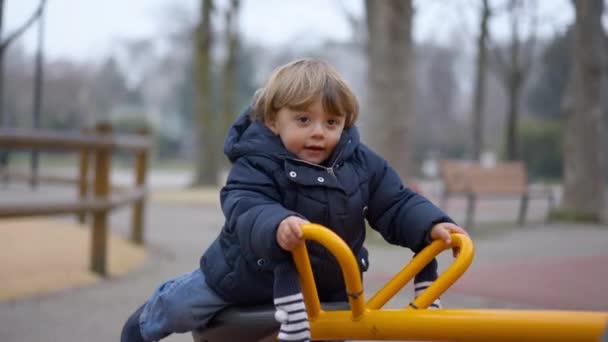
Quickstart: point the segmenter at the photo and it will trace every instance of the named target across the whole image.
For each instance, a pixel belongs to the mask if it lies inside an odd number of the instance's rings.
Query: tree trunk
[[[44,63],[44,35],[45,31],[44,8],[43,6],[38,21],[38,28],[37,47],[35,63],[34,100],[33,98],[33,116],[32,121],[34,130],[37,130],[41,128],[41,122],[43,95]],[[33,189],[38,186],[39,165],[39,152],[34,150],[31,153],[30,166],[31,164],[31,175],[30,184]]]
[[[564,142],[564,193],[561,205],[565,211],[577,217],[596,221],[602,219],[602,214],[605,209],[606,199],[605,169],[602,149],[603,127],[601,102],[603,65],[605,56],[604,37],[601,20],[603,9],[603,0],[589,0],[587,1],[573,1],[576,13],[572,49],[573,57],[573,65],[570,77],[569,90],[564,106],[566,117],[566,124]]]
[[[0,128],[6,128],[7,125],[6,120],[6,116],[4,108],[4,83],[5,73],[4,66],[5,62],[4,61],[5,49],[2,43],[4,39],[3,30],[4,2],[4,0],[0,0]],[[0,170],[5,171],[8,166],[8,152],[0,149]],[[9,173],[5,173],[3,180],[6,184],[8,182],[7,175]]]
[[[413,95],[415,90],[412,30],[413,9],[411,0],[386,0],[380,1],[366,0],[367,24],[369,32],[367,50],[368,55],[369,103],[366,132],[366,139],[370,146],[386,158],[403,178],[407,177],[410,159],[411,131],[415,108]]]
[[[4,91],[4,87],[5,69],[4,65],[5,63],[5,55],[4,48],[0,45],[0,128],[7,128],[8,124],[8,120],[7,115],[5,110]]]
[[[520,35],[519,37],[520,3],[515,0],[510,1],[511,31],[511,41],[509,54],[510,60],[508,65],[503,71],[505,74],[503,78],[508,94],[508,101],[507,122],[505,134],[506,160],[517,160],[518,156],[518,140],[517,131],[519,115],[519,101],[522,83],[522,71],[523,65],[520,54]]]
[[[199,143],[196,173],[194,181],[195,185],[217,185],[217,179],[219,159],[218,154],[221,148],[220,144],[217,143],[217,129],[214,129],[215,117],[213,113],[212,97],[211,52],[212,40],[211,13],[213,9],[213,4],[212,0],[201,0],[201,15],[199,24],[196,30],[196,43],[195,50],[197,94],[196,99],[196,107],[198,126],[198,133]]]
[[[4,65],[5,45],[1,43],[4,41],[3,26],[4,8],[5,0],[0,0],[0,128],[5,128],[6,124],[5,112],[4,107]],[[1,155],[0,159],[4,159]],[[0,160],[0,164],[4,162]]]
[[[3,29],[4,0],[0,0],[0,127],[4,127],[9,125],[9,119],[7,114],[4,109],[4,58],[7,50],[14,40],[20,37],[40,16],[46,3],[46,0],[41,0],[39,3],[37,8],[24,23],[8,35],[4,36]]]
[[[519,0],[510,0],[507,7],[511,28],[510,36],[511,42],[505,52],[507,56],[504,57],[499,47],[494,48],[497,67],[493,69],[497,74],[500,81],[507,94],[508,107],[506,113],[506,125],[504,129],[505,160],[517,160],[520,154],[519,147],[519,138],[518,133],[521,93],[526,80],[527,75],[529,75],[533,60],[533,54],[536,38],[537,12],[536,1],[530,1],[526,2]],[[526,16],[530,16],[530,32],[527,38],[523,38],[520,32],[523,20]]]
[[[508,91],[508,101],[507,122],[505,135],[506,139],[505,143],[506,149],[505,160],[518,160],[519,156],[519,147],[517,130],[519,119],[519,107],[522,85],[523,81],[519,73],[518,60],[512,60],[514,69],[508,77],[509,78],[507,87]]]
[[[476,160],[480,160],[481,153],[484,147],[483,132],[483,112],[485,100],[485,90],[487,63],[487,50],[488,28],[488,22],[490,18],[490,12],[487,0],[483,0],[481,11],[480,27],[480,31],[477,43],[476,77],[475,80],[475,90],[473,102],[473,132],[472,155],[472,159]]]
[[[235,101],[236,97],[236,80],[237,58],[239,44],[237,24],[240,4],[240,0],[231,0],[230,7],[226,13],[226,39],[227,53],[223,70],[223,124],[224,132],[227,132],[235,118],[237,109]]]
[[[231,0],[229,8],[225,11],[225,34],[226,56],[223,64],[222,77],[222,110],[218,130],[218,143],[223,142],[237,114],[236,101],[236,92],[237,58],[239,42],[238,35],[238,16],[240,4],[240,0]],[[218,167],[222,173],[230,168],[230,164],[227,158],[222,158],[220,154]]]

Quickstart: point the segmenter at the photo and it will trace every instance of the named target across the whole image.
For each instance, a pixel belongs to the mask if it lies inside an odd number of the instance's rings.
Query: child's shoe
[[[121,342],[145,342],[141,334],[140,325],[139,320],[145,304],[140,307],[129,317],[124,326],[121,333]]]

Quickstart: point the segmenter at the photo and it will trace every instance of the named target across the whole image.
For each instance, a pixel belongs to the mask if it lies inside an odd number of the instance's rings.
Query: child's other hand
[[[289,216],[282,221],[279,225],[277,230],[276,237],[279,246],[285,250],[290,251],[303,242],[303,235],[302,231],[300,227],[303,224],[311,223],[310,222],[299,217],[295,216]]]
[[[458,233],[463,234],[468,236],[468,233],[462,228],[452,223],[445,222],[443,223],[439,223],[434,225],[431,230],[430,236],[432,240],[440,239],[444,241],[446,244],[451,245],[452,242],[450,236],[451,233]],[[457,257],[460,251],[459,247],[453,247],[452,249],[454,257]]]

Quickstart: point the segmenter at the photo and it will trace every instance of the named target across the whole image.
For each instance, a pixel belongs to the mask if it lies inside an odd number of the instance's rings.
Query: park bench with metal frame
[[[412,302],[399,309],[383,309],[384,305],[390,300],[427,264],[442,251],[452,248],[440,240],[436,240],[419,253],[382,288],[367,301],[357,263],[353,253],[345,242],[328,228],[315,224],[302,225],[304,239],[317,241],[334,255],[341,267],[347,291],[350,295],[347,303],[332,303],[329,308],[320,303],[306,246],[302,244],[292,251],[293,256],[299,276],[313,340],[378,340],[491,341],[599,341],[608,321],[608,312],[541,310],[446,309],[426,310],[429,305],[438,298],[464,273],[472,261],[474,253],[473,243],[468,237],[460,234],[452,234],[453,245],[460,247],[460,254],[435,282]],[[274,321],[274,306],[268,305],[257,307],[230,307],[219,313],[205,330],[193,332],[194,342],[234,341],[273,341],[280,324]]]
[[[443,192],[440,205],[446,211],[448,198],[454,195],[466,196],[467,201],[465,223],[465,227],[473,229],[476,203],[479,198],[520,198],[520,203],[517,221],[519,225],[524,225],[530,198],[535,197],[547,198],[549,211],[554,207],[554,197],[552,191],[533,191],[529,188],[527,171],[523,162],[519,161],[503,162],[487,167],[476,162],[463,160],[441,160],[440,165],[440,174],[443,185]]]

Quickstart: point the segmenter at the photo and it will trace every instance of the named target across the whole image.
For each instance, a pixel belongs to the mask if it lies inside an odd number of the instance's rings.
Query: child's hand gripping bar
[[[470,265],[474,256],[474,249],[473,244],[468,236],[461,234],[451,234],[452,246],[448,246],[443,240],[435,240],[418,254],[380,290],[371,298],[367,304],[368,309],[379,309],[383,306],[434,258],[444,250],[459,246],[460,252],[453,262],[441,275],[438,279],[411,303],[409,305],[409,309],[425,309],[430,305],[438,298],[463,275]]]

